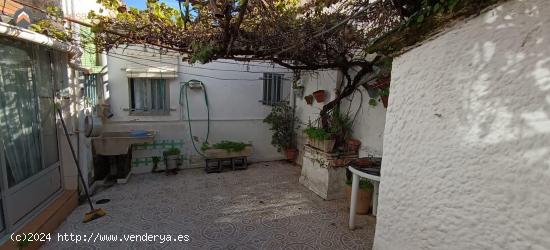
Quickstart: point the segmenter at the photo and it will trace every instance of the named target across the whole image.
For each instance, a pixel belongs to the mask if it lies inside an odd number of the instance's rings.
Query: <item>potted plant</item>
[[[353,120],[347,114],[343,113],[336,109],[331,115],[329,127],[330,132],[335,140],[335,144],[336,148],[342,151],[348,148],[347,144],[347,139],[351,137],[353,124]]]
[[[286,157],[288,161],[292,162],[296,159],[299,152],[298,151],[296,148],[286,148],[285,150],[284,148],[285,157]]]
[[[345,159],[341,159],[339,158],[335,160],[334,161],[333,163],[335,167],[346,167],[344,166],[348,163],[347,162]]]
[[[377,100],[374,98],[370,98],[368,102],[368,104],[372,107],[376,107],[377,105]],[[379,95],[375,96],[378,97],[378,96]]]
[[[379,89],[387,88],[389,86],[391,78],[391,74],[393,58],[389,57],[383,57],[375,63],[373,67],[375,72],[377,72],[377,78],[372,80],[367,83],[363,85],[367,91],[370,98],[369,103],[372,107],[376,106],[376,100],[379,96]]]
[[[177,148],[173,147],[169,149],[165,151],[164,150],[164,155],[166,162],[166,173],[168,174],[175,171],[177,169],[177,165],[180,154],[180,150]]]
[[[273,132],[272,137],[271,144],[276,147],[279,152],[284,151],[286,157],[289,161],[293,161],[296,157],[298,153],[298,151],[295,146],[296,142],[295,129],[299,128],[299,124],[294,116],[292,108],[285,102],[273,106],[270,114],[262,121],[270,125],[270,130]]]
[[[368,95],[371,99],[377,98],[378,96],[378,89],[368,84],[365,84],[364,86],[367,91]],[[374,82],[373,85],[375,85]]]
[[[307,95],[309,96],[305,96],[304,98],[306,102],[308,105],[312,105],[313,103],[313,99],[315,98],[311,95]]]
[[[308,144],[313,147],[321,150],[325,152],[332,152],[334,148],[336,141],[336,140],[332,138],[332,134],[324,130],[325,129],[309,126],[304,131],[304,132],[307,136],[309,139]]]
[[[356,165],[359,167],[380,167],[381,163],[381,159],[382,158],[369,156],[370,157],[363,157],[359,158],[355,161],[355,165]]]
[[[242,142],[238,142],[226,140],[223,140],[217,143],[211,145],[205,142],[201,147],[201,149],[204,153],[207,158],[224,158],[243,157],[247,157],[251,155],[252,151],[252,145]]]
[[[323,103],[324,102],[326,97],[326,93],[325,90],[318,90],[312,93],[312,94],[317,102],[319,103]]]
[[[117,7],[118,12],[122,13],[126,13],[127,11],[127,6],[124,4],[120,5]]]
[[[354,152],[358,152],[358,149],[359,151],[361,145],[361,141],[358,140],[353,138],[347,138],[346,143],[347,149],[350,151]]]
[[[152,156],[153,166],[152,171],[153,173],[157,173],[161,171],[156,170],[158,169],[158,164],[160,161],[160,157],[156,156],[154,156],[153,158]]]
[[[389,88],[383,88],[385,89],[380,89],[379,92],[380,97],[383,104],[384,108],[387,108],[388,104],[389,94]]]
[[[305,89],[303,85],[293,85],[293,90],[295,95],[299,97],[302,97],[303,95],[304,89]]]
[[[369,213],[371,206],[372,200],[372,196],[374,187],[370,181],[366,180],[360,180],[358,192],[357,197],[356,210],[356,214],[364,215]],[[346,187],[346,192],[347,202],[349,205],[351,199],[352,183],[351,179],[346,181],[347,186]]]

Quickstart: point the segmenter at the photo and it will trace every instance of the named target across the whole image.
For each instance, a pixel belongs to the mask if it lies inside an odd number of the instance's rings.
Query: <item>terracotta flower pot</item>
[[[364,215],[369,213],[371,207],[372,199],[372,190],[363,189],[359,188],[357,197],[356,214]],[[346,186],[346,192],[347,204],[350,204],[351,198],[351,186],[347,185]]]
[[[346,161],[343,159],[338,159],[334,160],[334,166],[337,167],[342,167],[346,165]]]
[[[125,5],[121,5],[117,7],[118,12],[122,13],[126,13],[127,11],[127,6]]]
[[[323,90],[318,90],[312,93],[312,94],[315,98],[318,103],[323,103],[325,101],[326,95],[325,91]]]
[[[356,152],[360,149],[361,143],[362,142],[356,139],[350,138],[346,140],[346,143],[349,151]]]
[[[379,97],[381,98],[384,108],[387,108],[388,104],[389,96],[383,96]]]
[[[370,166],[372,162],[371,161],[368,157],[361,157],[363,158],[359,158],[356,160],[356,164],[360,167],[365,167]]]
[[[309,96],[305,96],[304,98],[306,102],[308,105],[312,105],[313,101],[313,96],[311,95],[307,95]]]
[[[377,88],[384,89],[382,88],[387,88],[389,86],[391,79],[390,77],[385,77],[380,79],[374,84]]]
[[[288,148],[290,149],[285,149],[284,152],[287,159],[287,160],[292,161],[294,161],[296,158],[298,154],[298,150],[293,148]]]

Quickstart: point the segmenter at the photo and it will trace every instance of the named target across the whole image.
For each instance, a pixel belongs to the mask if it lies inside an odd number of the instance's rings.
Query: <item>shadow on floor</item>
[[[109,203],[101,205],[108,212],[107,216],[85,224],[81,223],[82,216],[87,210],[87,206],[81,205],[74,211],[52,236],[52,241],[44,245],[42,249],[72,249],[76,248],[97,249],[294,249],[371,249],[374,236],[375,219],[370,216],[357,216],[358,229],[351,231],[347,228],[349,206],[345,200],[325,201],[298,183],[300,168],[283,162],[254,163],[249,169],[242,171],[230,171],[219,174],[206,174],[200,169],[185,170],[174,176],[147,174],[132,176],[127,184],[114,186],[95,195],[94,200],[105,198],[112,199]],[[81,237],[80,242],[68,241],[60,241],[58,234],[72,233]],[[129,235],[136,235],[132,241]]]

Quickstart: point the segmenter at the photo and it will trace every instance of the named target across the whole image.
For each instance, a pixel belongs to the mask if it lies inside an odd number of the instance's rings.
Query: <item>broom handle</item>
[[[62,113],[60,108],[56,108],[64,130],[65,135],[69,144],[72,155],[76,165],[77,166],[78,174],[83,184],[83,186],[87,199],[87,200],[92,211],[94,210],[93,204],[92,204],[86,183],[84,180],[80,167],[79,163],[77,158],[71,141],[69,137],[68,131],[63,118]]]

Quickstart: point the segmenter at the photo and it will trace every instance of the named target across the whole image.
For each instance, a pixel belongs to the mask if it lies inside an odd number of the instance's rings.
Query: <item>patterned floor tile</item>
[[[347,228],[349,206],[345,200],[325,201],[298,183],[300,168],[283,162],[256,163],[243,171],[229,171],[218,174],[206,174],[200,169],[185,170],[174,176],[155,174],[134,175],[127,184],[114,186],[96,193],[93,199],[109,198],[111,202],[99,206],[106,210],[109,215],[85,224],[80,222],[87,209],[85,204],[78,207],[57,230],[52,236],[53,240],[44,245],[42,249],[240,249],[371,249],[374,235],[375,218],[368,216],[357,216],[358,229],[351,231]],[[154,242],[128,241],[122,237],[132,234],[145,238],[149,235],[170,234],[174,240],[179,235],[189,235],[189,241],[185,242],[162,240],[159,235]],[[96,242],[69,242],[57,241],[56,234],[72,233],[76,235],[87,236],[93,235]],[[117,240],[108,242],[95,237],[99,235],[117,235]]]

